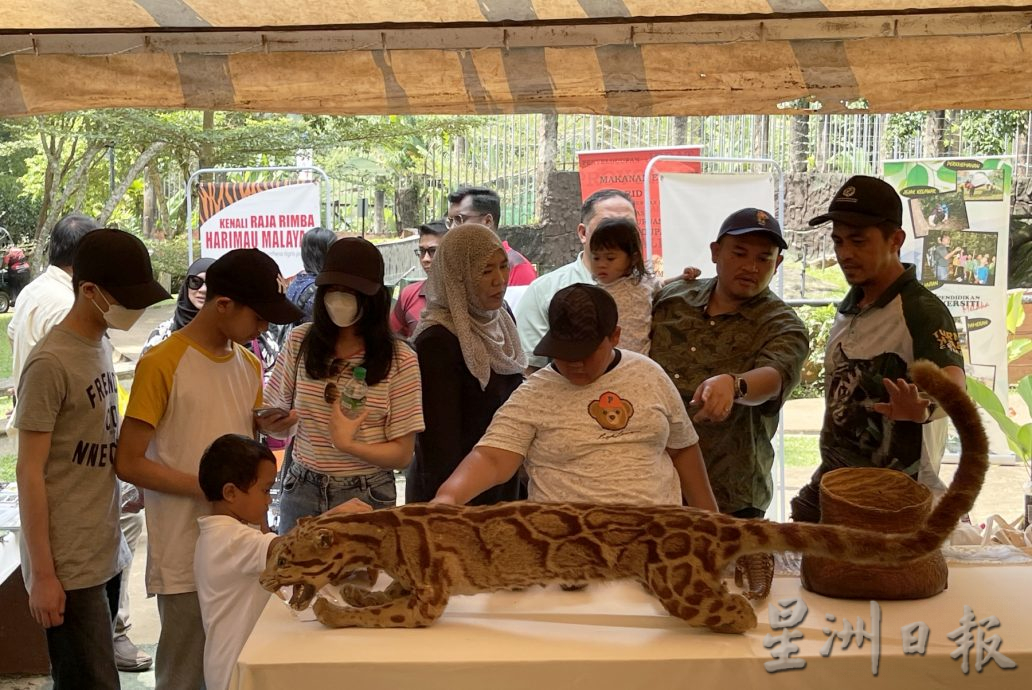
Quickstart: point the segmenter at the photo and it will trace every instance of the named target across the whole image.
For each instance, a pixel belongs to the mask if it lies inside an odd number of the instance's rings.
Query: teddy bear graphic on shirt
[[[617,393],[607,391],[602,394],[598,400],[593,400],[588,407],[588,414],[606,431],[620,431],[625,429],[634,412],[632,402],[622,399]]]

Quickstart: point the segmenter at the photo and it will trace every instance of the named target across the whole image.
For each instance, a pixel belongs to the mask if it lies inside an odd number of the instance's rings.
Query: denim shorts
[[[353,498],[358,498],[375,509],[394,507],[397,499],[394,472],[390,470],[382,470],[366,475],[335,477],[309,469],[295,461],[290,467],[284,480],[280,500],[280,519],[278,534],[284,534],[293,528],[299,518],[318,515]]]

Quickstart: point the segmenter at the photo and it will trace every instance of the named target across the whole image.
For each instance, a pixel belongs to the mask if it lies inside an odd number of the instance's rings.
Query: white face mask
[[[109,327],[113,329],[126,331],[132,328],[144,313],[146,309],[129,309],[122,306],[108,302],[106,298],[107,308],[103,310],[97,303],[95,298],[93,298],[93,304],[100,311]],[[102,296],[99,289],[96,294]]]
[[[361,316],[361,311],[359,307],[357,297],[353,294],[345,292],[330,292],[324,298],[324,305],[331,319],[335,325],[342,328],[350,326],[357,322]]]

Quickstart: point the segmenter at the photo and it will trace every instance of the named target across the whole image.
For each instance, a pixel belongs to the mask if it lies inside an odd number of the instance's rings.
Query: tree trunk
[[[144,237],[149,239],[153,238],[155,229],[156,219],[156,189],[153,180],[151,165],[148,165],[144,173],[143,180],[143,205],[141,223],[142,232]]]
[[[381,178],[377,178],[377,186],[374,193],[374,228],[373,232],[376,234],[383,234],[386,228],[385,213],[385,193],[382,187],[384,180]]]
[[[535,203],[535,215],[538,222],[545,218],[547,211],[547,204],[549,197],[549,186],[556,169],[556,160],[558,149],[558,115],[554,113],[541,114],[538,136],[538,167],[536,173],[537,191]],[[501,218],[496,219],[496,225],[501,225]]]
[[[202,116],[202,131],[204,138],[204,142],[199,149],[199,154],[198,169],[203,169],[212,167],[213,163],[213,155],[212,148],[207,135],[210,131],[214,129],[214,111],[204,110]]]
[[[767,158],[769,155],[769,137],[768,133],[769,127],[769,115],[754,116],[753,143],[753,156],[757,158]]]
[[[944,110],[928,112],[922,125],[922,156],[926,158],[941,158],[944,153],[944,143],[943,139],[945,118],[946,114]]]
[[[688,116],[675,116],[673,119],[673,144],[678,145],[687,144],[688,128]]]
[[[111,193],[100,213],[97,220],[100,225],[105,225],[116,208],[126,193],[130,185],[136,180],[147,165],[166,146],[166,142],[155,142],[142,152],[127,172],[123,179]]]
[[[792,172],[807,172],[808,168],[809,140],[809,116],[804,114],[792,115],[790,134],[790,159]]]

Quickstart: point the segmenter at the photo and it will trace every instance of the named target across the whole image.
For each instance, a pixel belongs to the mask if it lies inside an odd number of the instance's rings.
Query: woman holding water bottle
[[[427,306],[416,329],[414,341],[421,369],[423,398],[426,403],[426,430],[417,437],[416,455],[406,480],[406,502],[429,501],[485,432],[494,414],[522,382],[526,363],[513,320],[504,303],[509,271],[505,249],[495,233],[482,225],[469,224],[456,227],[441,239],[427,282]],[[468,502],[477,506],[520,498],[519,478],[515,475],[507,482],[491,488]]]
[[[298,410],[300,420],[295,433],[293,462],[284,477],[280,505],[280,535],[291,529],[301,517],[314,516],[356,497],[376,508],[391,507],[397,502],[393,470],[406,468],[412,458],[416,434],[424,429],[419,369],[414,352],[403,342],[394,338],[388,324],[390,297],[384,284],[384,260],[374,245],[361,238],[342,238],[332,244],[315,282],[317,286],[312,322],[294,328],[278,359],[265,392],[267,406]]]

